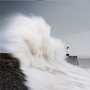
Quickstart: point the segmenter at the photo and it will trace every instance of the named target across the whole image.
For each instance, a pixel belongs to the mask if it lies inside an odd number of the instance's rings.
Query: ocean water
[[[78,58],[79,66],[85,68],[90,68],[90,58],[88,57],[80,57]]]

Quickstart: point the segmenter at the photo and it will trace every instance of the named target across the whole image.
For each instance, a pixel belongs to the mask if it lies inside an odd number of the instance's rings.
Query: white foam
[[[21,68],[27,76],[27,84],[29,88],[30,86],[32,90],[90,90],[90,72],[88,68],[88,70],[77,67],[70,64],[65,61],[65,55],[66,53],[64,45],[60,39],[57,39],[53,37],[50,35],[51,31],[51,28],[45,21],[42,17],[38,17],[32,16],[34,17],[28,17],[20,14],[13,17],[10,24],[7,29],[4,33],[6,43],[5,44],[4,42],[6,51],[13,53],[13,55],[20,59],[21,64]]]

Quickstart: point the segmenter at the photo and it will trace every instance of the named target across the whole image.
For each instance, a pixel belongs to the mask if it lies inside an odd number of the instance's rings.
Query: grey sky
[[[65,43],[69,43],[71,48],[70,53],[75,55],[86,56],[90,56],[90,24],[90,5],[89,1],[64,1],[66,0],[62,1],[56,0],[58,1],[44,1],[22,2],[0,2],[0,30],[2,30],[2,26],[3,27],[8,23],[7,20],[4,20],[6,17],[12,14],[18,13],[22,13],[28,15],[32,14],[33,15],[43,16],[47,22],[48,23],[51,25],[52,29],[52,34],[53,36],[61,38]]]

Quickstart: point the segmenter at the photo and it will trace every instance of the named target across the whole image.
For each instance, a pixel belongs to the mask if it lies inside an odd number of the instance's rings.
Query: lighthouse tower
[[[68,44],[66,47],[66,58],[67,62],[68,62],[74,65],[79,65],[78,58],[78,56],[76,56],[70,55],[69,50],[69,49],[70,48]]]
[[[66,53],[67,51],[66,55],[67,57],[70,56],[69,51],[69,45],[67,45],[66,48]]]

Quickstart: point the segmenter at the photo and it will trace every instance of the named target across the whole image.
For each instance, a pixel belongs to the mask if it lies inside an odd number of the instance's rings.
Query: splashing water
[[[5,50],[6,51],[11,53],[19,59],[21,64],[21,68],[26,75],[27,80],[26,85],[32,89],[30,90],[90,90],[90,70],[80,68],[72,65],[67,62],[66,63],[65,56],[66,53],[64,43],[59,39],[57,39],[53,37],[50,35],[51,31],[51,28],[45,21],[42,17],[34,17],[36,16],[29,17],[19,14],[17,15],[12,17],[9,24],[8,25],[7,30],[3,31],[4,41],[3,47]]]

